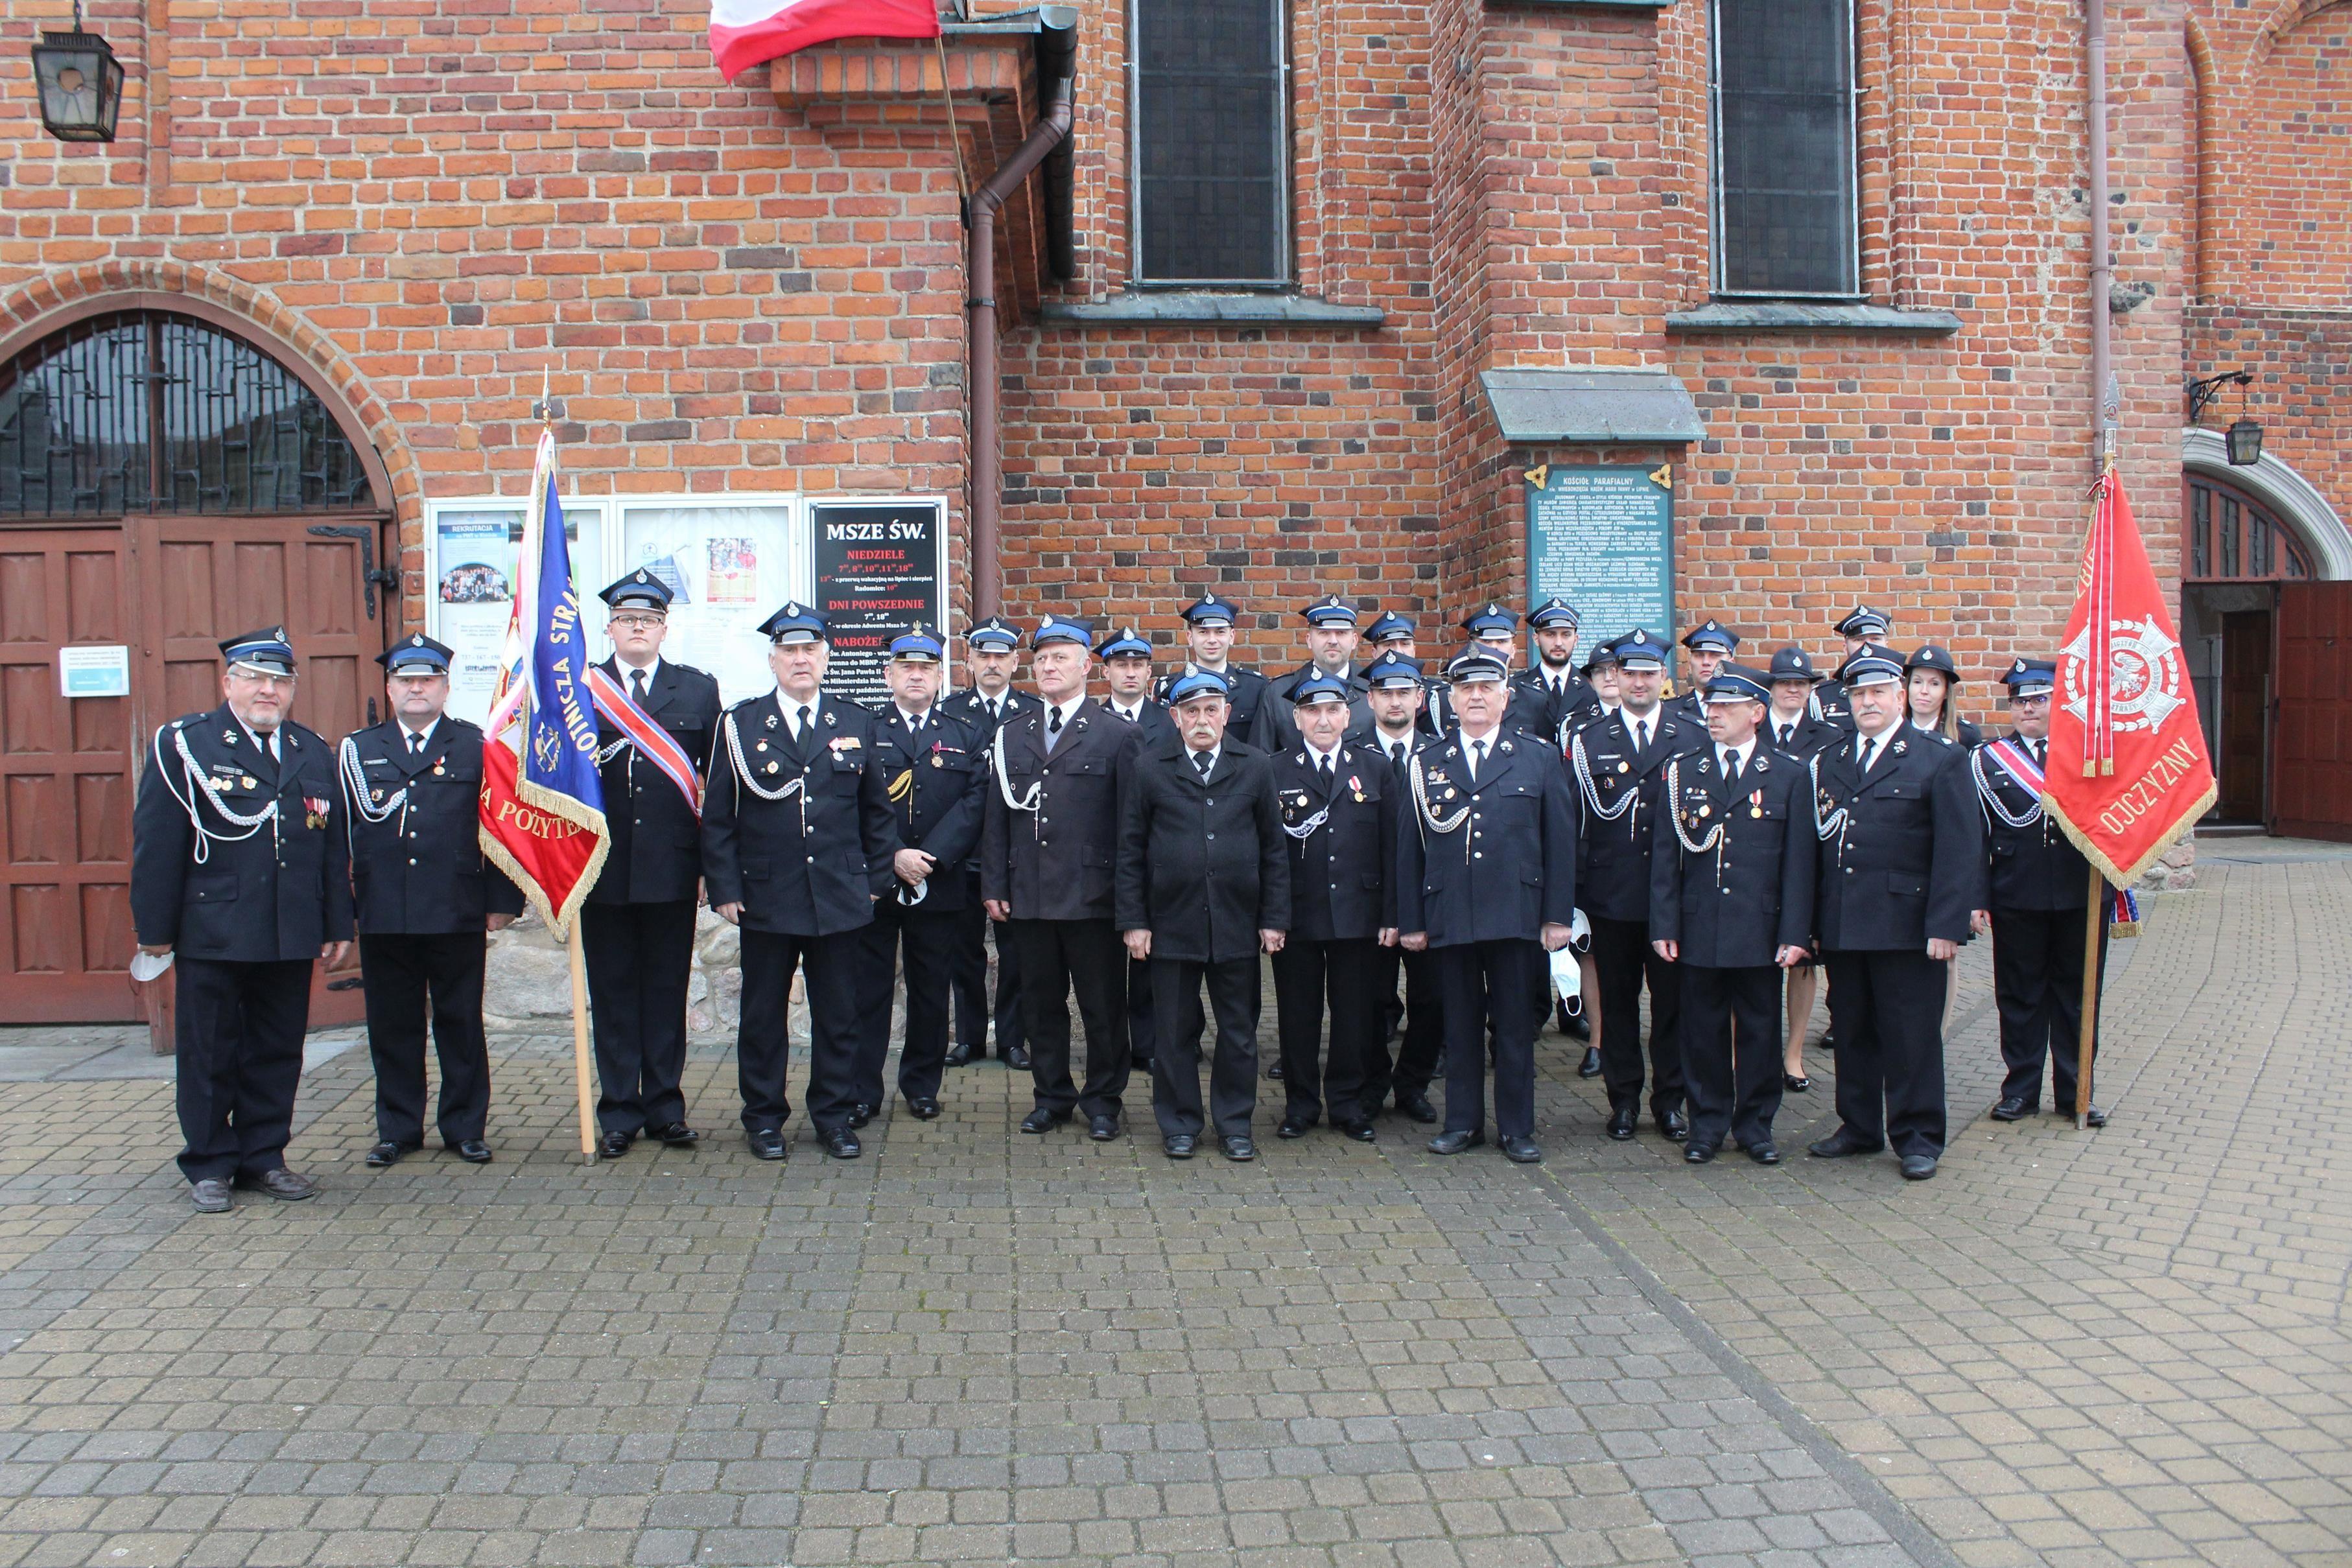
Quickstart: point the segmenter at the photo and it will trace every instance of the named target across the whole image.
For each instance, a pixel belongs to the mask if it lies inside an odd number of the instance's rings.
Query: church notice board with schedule
[[[944,502],[896,497],[876,502],[815,502],[810,507],[815,603],[829,623],[831,649],[825,687],[873,706],[890,700],[883,674],[890,641],[919,625],[940,632],[945,612]]]
[[[1583,649],[1637,629],[1648,630],[1671,646],[1675,636],[1673,595],[1673,488],[1671,466],[1549,465],[1526,471],[1528,597],[1531,606],[1557,595],[1578,610]]]

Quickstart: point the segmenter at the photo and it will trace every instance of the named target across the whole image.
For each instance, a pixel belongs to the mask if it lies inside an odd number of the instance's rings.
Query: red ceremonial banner
[[[551,928],[562,933],[600,869],[606,844],[604,835],[525,801],[517,787],[518,754],[509,744],[494,741],[484,744],[480,819],[487,843],[495,843],[500,867],[521,887]]]
[[[2216,798],[2216,784],[2177,633],[2117,475],[2111,469],[2103,478],[2058,665],[2043,801],[2072,841],[2114,885],[2127,887],[2210,809]]]
[[[942,34],[933,0],[712,0],[709,47],[723,77],[730,79],[748,68],[817,44],[845,37],[933,38]]]

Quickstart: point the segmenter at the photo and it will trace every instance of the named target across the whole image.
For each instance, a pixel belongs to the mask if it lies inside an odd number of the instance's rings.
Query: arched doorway
[[[206,305],[144,297],[85,306],[0,345],[0,1023],[152,1019],[152,998],[135,997],[125,972],[133,944],[128,912],[131,805],[147,739],[164,719],[219,702],[217,640],[257,625],[286,624],[303,659],[296,717],[332,738],[373,718],[373,665],[398,601],[382,563],[390,493],[382,464],[326,388],[288,350]],[[355,991],[313,998],[319,1022],[356,1018]]]

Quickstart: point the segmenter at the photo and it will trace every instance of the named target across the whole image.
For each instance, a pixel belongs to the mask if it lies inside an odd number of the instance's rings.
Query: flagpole
[[[2074,1113],[2076,1130],[2086,1129],[2088,1111],[2092,1102],[2092,1076],[2095,1056],[2092,1045],[2097,1025],[2101,988],[2099,938],[2109,899],[2109,889],[2100,870],[2095,864],[2089,866],[2088,915],[2084,935],[2084,979],[2076,1049],[2077,1090]]]
[[[575,915],[565,935],[569,967],[575,1077],[581,1145],[584,1165],[594,1166],[597,1162],[591,1074],[585,967],[579,915]]]

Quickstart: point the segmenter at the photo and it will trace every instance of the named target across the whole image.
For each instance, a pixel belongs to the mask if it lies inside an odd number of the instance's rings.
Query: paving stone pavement
[[[1384,1122],[1379,1145],[1267,1139],[1255,1165],[1161,1159],[1139,1084],[1127,1141],[1018,1134],[1027,1095],[995,1064],[952,1071],[940,1121],[887,1116],[858,1163],[827,1163],[804,1141],[783,1168],[754,1163],[736,1139],[730,1053],[697,1051],[688,1089],[706,1145],[583,1168],[571,1126],[568,1040],[497,1041],[496,1165],[476,1169],[436,1152],[374,1175],[365,1052],[313,1053],[292,1155],[327,1187],[317,1202],[194,1217],[174,1174],[169,1082],[0,1071],[0,1563],[882,1563],[970,1560],[1135,1564],[2352,1563],[2352,1223],[2343,1063],[2352,859],[2314,850],[2209,860],[2200,890],[2165,897],[2110,980],[2109,1129],[1977,1121],[1998,1077],[1983,943],[1966,955],[1950,1054],[1955,1141],[1937,1182],[1904,1185],[1885,1160],[1685,1168],[1672,1145],[1601,1139],[1602,1101],[1557,1036],[1539,1048],[1544,1167],[1426,1155],[1411,1124]],[[1784,1148],[1827,1122],[1832,1063],[1815,1060],[1815,1088],[1782,1113]]]

